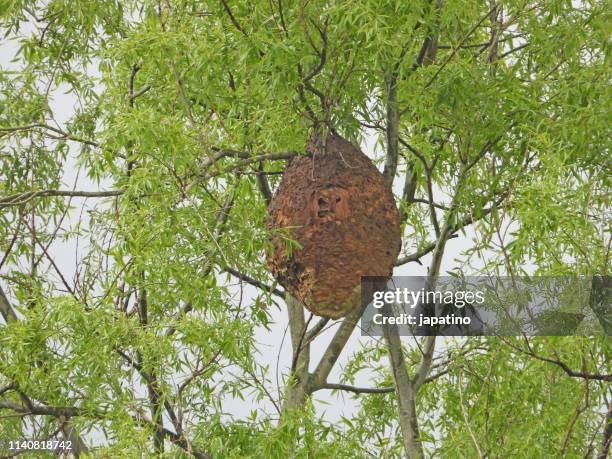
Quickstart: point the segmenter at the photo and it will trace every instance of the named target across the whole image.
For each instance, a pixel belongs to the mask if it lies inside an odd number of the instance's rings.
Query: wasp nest
[[[314,134],[306,145],[309,155],[293,159],[283,174],[282,180],[269,208],[268,228],[273,230],[273,251],[267,260],[273,274],[287,292],[298,299],[313,313],[334,319],[343,317],[359,306],[361,300],[360,283],[362,276],[390,276],[401,245],[399,217],[392,193],[386,186],[382,175],[364,153],[343,138],[330,134],[324,141]],[[299,242],[299,247],[288,245],[287,238]]]

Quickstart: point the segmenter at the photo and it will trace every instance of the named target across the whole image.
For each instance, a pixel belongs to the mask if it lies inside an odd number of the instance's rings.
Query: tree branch
[[[333,383],[326,383],[318,389],[338,390],[350,392],[358,394],[378,394],[391,393],[395,391],[395,387],[378,387],[370,388],[358,387],[350,385]],[[439,371],[435,374],[425,378],[422,383],[423,384],[431,382],[448,373],[450,371],[447,369]]]
[[[244,29],[243,29],[234,16],[226,0],[221,0],[224,9],[228,15],[232,23],[236,28],[239,31],[246,37],[248,37],[248,35]]]
[[[13,322],[18,320],[17,316],[10,303],[4,291],[0,285],[0,312],[6,324]]]
[[[137,98],[141,96],[147,92],[151,89],[151,86],[147,84],[148,85],[145,85],[139,90],[134,93],[130,96],[130,100],[133,104],[133,101]]]
[[[344,384],[326,383],[320,388],[323,389],[338,390],[350,392],[358,394],[380,394],[391,393],[395,391],[394,387],[363,388]]]
[[[292,347],[292,366],[286,399],[282,409],[290,410],[303,404],[308,391],[309,381],[309,376],[308,369],[310,361],[310,345],[303,342],[307,325],[305,321],[304,312],[304,307],[300,301],[290,295],[286,295],[286,302],[289,319],[289,325]]]
[[[305,338],[305,343],[309,343],[320,333],[330,320],[329,318],[322,318],[306,333]]]
[[[365,309],[364,305],[351,312],[343,321],[328,346],[315,370],[311,376],[311,392],[315,391],[327,382],[327,378],[340,355]]]
[[[435,349],[436,337],[434,336],[427,336],[425,339],[425,347],[419,367],[416,371],[415,375],[413,379],[414,390],[418,391],[419,389],[427,379],[427,376],[431,368],[434,350]]]
[[[608,382],[612,381],[612,374],[599,374],[582,371],[576,371],[570,368],[567,364],[560,360],[556,360],[542,356],[536,353],[528,339],[525,337],[526,344],[528,351],[512,344],[506,340],[504,340],[505,343],[518,351],[531,356],[541,361],[555,365],[562,369],[568,376],[578,378],[593,380],[598,380]]]
[[[557,366],[563,370],[567,375],[573,378],[595,379],[599,381],[604,381],[608,382],[612,381],[612,374],[607,374],[589,373],[585,371],[577,371],[573,370],[564,362],[560,360],[556,360],[536,354],[531,347],[531,344],[529,344],[529,350],[528,354],[535,358],[544,362],[551,363]]]
[[[84,410],[77,407],[54,407],[30,403],[26,406],[20,404],[9,400],[0,400],[0,409],[6,409],[28,415],[52,416],[58,418],[84,417],[89,418],[93,417],[98,420],[105,420],[107,416],[105,412]],[[170,441],[199,459],[213,459],[210,455],[205,452],[191,448],[186,439],[182,436],[165,428],[162,433]],[[147,427],[151,427],[152,422],[142,416],[131,416],[134,421]]]
[[[25,406],[10,400],[5,399],[0,401],[0,409],[8,409],[20,413],[34,415],[50,416],[57,417],[68,418],[85,415],[84,411],[75,407],[51,407],[43,405],[37,405],[30,403],[29,406]],[[88,414],[101,419],[104,416],[100,413],[93,412]]]
[[[281,298],[285,298],[285,292],[281,291],[251,277],[232,268],[228,266],[224,268],[224,271],[243,281],[260,289],[271,294],[273,294]]]
[[[391,190],[396,173],[399,151],[399,121],[400,117],[397,96],[397,75],[393,73],[385,78],[387,89],[386,126],[385,132],[386,134],[387,152],[383,175],[387,187]]]
[[[248,153],[230,150],[218,150],[215,155],[209,158],[202,164],[200,178],[205,179],[214,177],[230,171],[236,169],[258,162],[268,160],[284,160],[291,159],[299,154],[295,152],[265,153],[253,156],[249,155]],[[38,197],[72,197],[99,198],[119,196],[124,194],[124,190],[90,191],[59,190],[53,189],[48,189],[46,190],[32,191],[22,192],[0,198],[0,208],[23,205]],[[216,171],[206,174],[205,171],[217,161],[224,157],[229,156],[244,158],[224,170]],[[189,184],[187,190],[193,187],[198,181]]]
[[[272,193],[267,179],[265,175],[262,162],[258,162],[257,169],[256,179],[260,193],[264,199],[267,208],[269,206],[272,199]]]
[[[288,160],[299,155],[295,152],[270,153],[266,153],[253,156],[245,156],[240,152],[234,152],[230,150],[224,150],[219,152],[218,153],[204,162],[198,177],[185,188],[187,192],[199,183],[203,181],[232,171],[239,170],[244,167],[261,161],[270,160]],[[210,166],[220,159],[227,156],[236,156],[246,158],[235,162],[225,168],[207,173],[205,172]]]
[[[429,243],[420,250],[412,254],[400,258],[395,262],[395,266],[400,266],[407,263],[412,262],[419,262],[420,259],[434,250],[436,246],[436,242],[431,242],[433,243]],[[447,239],[453,239],[459,236],[456,234],[448,235]]]
[[[406,456],[411,459],[424,457],[419,431],[416,410],[416,391],[413,383],[409,378],[398,329],[397,325],[385,323],[383,326],[383,332],[388,351],[389,359],[395,383],[395,388],[398,404],[398,419],[402,434],[402,439]],[[392,316],[393,312],[390,304],[385,303],[383,307],[383,311],[386,316]]]
[[[612,443],[612,402],[608,402],[608,409],[607,414],[605,419],[605,423],[602,441],[601,451],[600,452],[597,459],[606,459]]]
[[[27,203],[38,197],[73,197],[98,198],[118,196],[123,194],[124,190],[92,191],[80,191],[64,190],[46,189],[48,190],[31,191],[23,192],[10,195],[0,199],[0,208],[22,205]]]
[[[405,207],[412,203],[418,202],[415,199],[415,195],[417,184],[417,178],[416,174],[415,165],[413,161],[409,161],[406,167],[404,186],[402,194],[402,198],[399,212],[399,216],[400,226],[406,222],[407,214]]]
[[[429,200],[421,198],[414,198],[414,197],[410,199],[409,203],[418,203],[430,205],[430,204]],[[441,210],[448,211],[449,209],[447,206],[434,202],[432,203],[431,203],[434,207]]]
[[[63,426],[63,432],[66,437],[72,441],[74,447],[73,452],[77,458],[80,452],[87,452],[87,447],[79,432],[71,426],[71,424],[68,419]],[[12,307],[1,286],[0,287],[0,313],[4,319],[6,324],[19,320],[18,319]],[[18,385],[12,383],[7,386],[0,389],[0,396],[11,390],[17,391],[26,402],[28,408],[34,407],[31,401],[18,387]],[[4,408],[11,409],[11,402],[7,400],[0,400],[0,409]],[[4,407],[1,403],[5,402]],[[19,405],[14,405],[19,408]]]
[[[431,78],[424,87],[425,89],[429,88],[449,62],[451,61],[457,52],[465,43],[469,38],[476,30],[490,15],[497,7],[494,3],[494,6],[484,15],[480,19],[469,31],[461,40],[457,46],[453,48],[452,52],[437,70],[435,74]]]
[[[94,147],[100,147],[99,143],[89,140],[80,138],[62,130],[46,124],[42,123],[31,123],[33,124],[19,126],[0,128],[0,132],[10,133],[29,130],[36,129],[45,129],[55,133],[61,137],[53,136],[48,136],[57,140],[70,140],[85,144]]]
[[[218,209],[212,234],[213,239],[221,236],[225,229],[225,225],[229,217],[230,212],[234,202],[235,196],[234,191],[230,191],[226,196],[222,206]],[[183,308],[180,315],[183,316],[190,312],[193,308],[193,303],[189,300]],[[209,276],[213,268],[213,263],[208,263],[202,274],[203,277]],[[173,325],[166,331],[166,335],[169,336],[175,333],[177,329]]]
[[[15,389],[17,387],[13,384],[10,384],[4,387],[0,388],[0,396],[7,392]]]

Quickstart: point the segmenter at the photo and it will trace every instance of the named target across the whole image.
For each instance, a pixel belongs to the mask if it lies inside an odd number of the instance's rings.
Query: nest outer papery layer
[[[318,315],[335,319],[345,316],[361,304],[360,282],[362,276],[390,276],[401,247],[399,215],[392,193],[386,186],[382,175],[367,156],[359,149],[338,135],[330,134],[324,140],[313,134],[307,145],[308,155],[294,158],[284,172],[281,183],[269,207],[268,227],[273,233],[273,252],[269,253],[267,260],[273,274],[286,291],[304,304],[309,310]],[[288,247],[288,240],[296,241],[299,245]]]

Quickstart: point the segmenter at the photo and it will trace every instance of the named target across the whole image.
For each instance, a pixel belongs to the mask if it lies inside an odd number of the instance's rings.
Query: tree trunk
[[[399,420],[406,457],[410,459],[420,458],[424,458],[422,446],[420,439],[416,409],[416,397],[417,389],[409,377],[406,366],[397,325],[385,324],[383,330],[385,339],[389,353],[389,357],[395,382],[395,386],[398,403]],[[386,316],[392,315],[392,306],[386,303],[383,309]]]
[[[301,406],[305,401],[308,389],[309,377],[308,368],[310,359],[309,344],[305,341],[306,327],[303,305],[296,299],[288,294],[286,294],[286,303],[288,310],[290,331],[292,346],[292,368],[289,381],[287,387],[286,397],[283,407],[283,411],[292,409]]]

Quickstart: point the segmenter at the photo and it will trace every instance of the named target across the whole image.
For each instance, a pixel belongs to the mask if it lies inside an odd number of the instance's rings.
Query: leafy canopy
[[[330,423],[309,403],[278,424],[278,412],[284,392],[258,354],[255,331],[276,326],[275,299],[269,289],[244,297],[228,286],[228,269],[268,286],[274,284],[264,265],[266,204],[287,159],[301,152],[314,124],[337,131],[354,142],[376,141],[376,159],[392,177],[403,220],[404,254],[414,261],[430,252],[434,241],[470,230],[461,257],[448,265],[456,271],[487,271],[521,274],[529,263],[537,274],[610,274],[610,9],[606,1],[394,1],[212,1],[14,0],[0,3],[3,61],[0,76],[0,283],[18,317],[11,319],[3,302],[4,325],[0,326],[0,438],[21,438],[29,432],[50,436],[67,421],[86,438],[104,439],[98,448],[126,456],[154,448],[151,438],[163,437],[168,457],[188,451],[222,457],[336,457],[401,456],[402,449],[393,393],[358,395],[359,409],[341,422]],[[551,356],[583,371],[609,373],[609,339],[534,339],[531,354],[521,340],[449,343],[439,359],[441,375],[424,387],[417,402],[425,451],[439,456],[542,457],[587,455],[602,427],[606,383],[575,378],[532,354]],[[342,380],[350,384],[361,371],[371,371],[373,384],[385,387],[394,383],[379,344],[366,340],[344,368]],[[246,397],[247,416],[228,416],[226,402]],[[44,414],[41,407],[71,407],[75,410]]]

